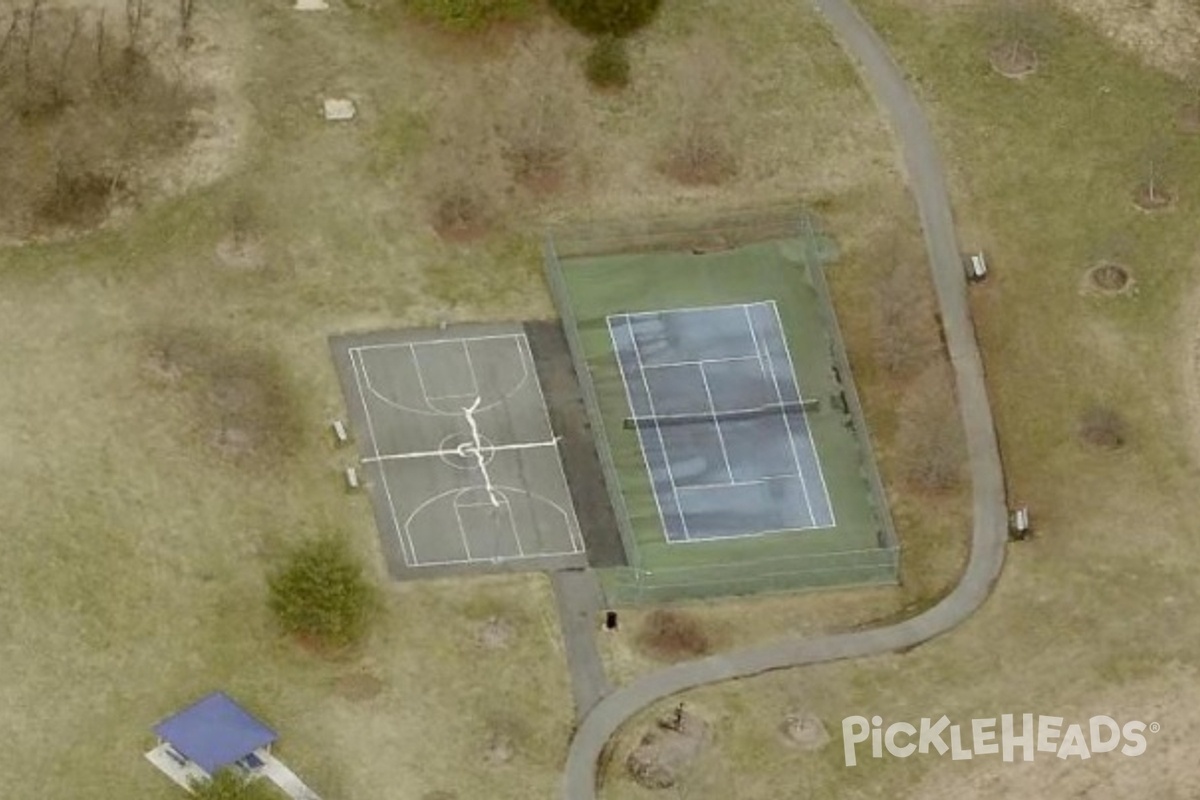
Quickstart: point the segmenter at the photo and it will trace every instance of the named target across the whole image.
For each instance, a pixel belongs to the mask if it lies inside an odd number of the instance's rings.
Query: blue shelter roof
[[[216,692],[155,725],[154,730],[158,737],[168,742],[184,756],[211,775],[223,767],[229,766],[259,748],[271,744],[278,738],[276,733],[253,717],[222,692]]]

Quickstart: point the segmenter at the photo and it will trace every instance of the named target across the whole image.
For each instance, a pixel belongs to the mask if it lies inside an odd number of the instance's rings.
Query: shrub
[[[615,36],[607,35],[598,40],[592,48],[585,61],[585,74],[591,84],[599,88],[623,88],[630,83],[630,65],[628,55],[623,40]]]
[[[464,31],[477,30],[493,22],[520,18],[530,13],[532,4],[529,0],[406,0],[408,8],[418,15],[437,22],[452,30]]]
[[[221,769],[208,781],[195,780],[191,783],[193,796],[197,800],[279,800],[279,796],[271,783],[262,779],[248,780],[239,773],[231,769]]]
[[[332,534],[305,541],[291,553],[283,567],[269,579],[270,606],[283,628],[290,633],[313,639],[322,644],[338,646],[351,643],[363,635],[375,598],[373,586],[365,580],[362,564],[351,552],[343,539]]]
[[[662,0],[551,0],[552,7],[570,24],[583,32],[593,35],[626,36],[648,24],[660,6]]]

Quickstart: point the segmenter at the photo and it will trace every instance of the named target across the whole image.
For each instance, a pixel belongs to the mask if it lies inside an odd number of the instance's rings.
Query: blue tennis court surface
[[[748,536],[772,532],[832,527],[835,520],[775,303],[767,302],[610,315],[608,325],[625,384],[631,414],[630,427],[636,428],[668,541],[677,542]]]

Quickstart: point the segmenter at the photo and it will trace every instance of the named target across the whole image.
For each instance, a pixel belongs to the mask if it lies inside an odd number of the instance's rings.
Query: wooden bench
[[[334,420],[332,423],[332,429],[336,440],[339,445],[344,444],[348,441],[348,433],[344,423],[340,420]]]
[[[984,255],[982,251],[969,256],[966,263],[968,280],[974,282],[983,281],[987,274],[987,267]]]
[[[348,490],[356,490],[360,488],[360,481],[356,467],[348,467],[345,471],[345,479]]]

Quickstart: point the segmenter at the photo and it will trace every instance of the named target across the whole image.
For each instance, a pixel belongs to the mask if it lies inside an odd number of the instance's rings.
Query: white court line
[[[804,502],[809,514],[810,522],[815,525],[817,521],[813,512],[797,451],[789,418],[786,413],[781,413],[788,436],[788,441],[800,481]],[[771,378],[778,401],[782,406],[783,400],[776,372],[768,350],[764,351],[759,349],[759,341],[754,328],[754,321],[750,314],[749,305],[745,309],[746,321],[751,334],[756,352],[764,353],[771,366]],[[781,324],[779,330],[781,338],[784,335]],[[799,391],[797,384],[797,395]],[[766,369],[764,365],[764,375]],[[816,453],[814,448],[814,458]]]
[[[677,486],[674,480],[670,464],[670,460],[660,426],[655,422],[655,427],[662,450],[662,455],[678,510],[685,537],[689,536],[685,514],[679,498]],[[639,374],[646,393],[651,415],[655,417],[655,412],[653,400],[647,380],[636,337],[632,328],[632,322],[627,319],[630,338],[634,350],[634,354],[638,364]],[[666,521],[663,517],[664,533],[666,533]],[[652,481],[653,481],[653,474],[649,473]]]
[[[452,400],[458,400],[470,398],[474,398],[478,395],[474,392],[460,394],[458,393],[433,396],[426,395],[426,400],[441,400],[445,399]]]
[[[668,541],[668,544],[677,545],[749,538],[756,538],[770,535],[803,533],[811,531],[830,530],[836,528],[836,525],[814,525],[807,527],[766,530],[726,535],[708,536],[699,536],[684,540]]]
[[[440,449],[427,451],[414,451],[406,453],[384,454],[361,459],[363,463],[437,457],[455,456],[466,457],[463,452],[456,449]],[[519,443],[483,447],[483,452],[499,452],[553,447],[557,446],[559,437],[544,442]],[[467,448],[467,452],[473,452],[475,448]]]
[[[477,487],[467,487],[458,491],[453,499],[452,504],[461,539],[468,562],[476,560],[471,552],[463,523],[462,518],[458,511],[457,502],[458,496]]]
[[[419,565],[412,540],[408,538],[406,528],[401,528],[397,516],[396,510],[384,470],[380,467],[379,472],[393,525],[402,550],[402,555],[409,567]],[[378,458],[378,445],[370,412],[359,376],[359,368],[361,364],[363,378],[366,379],[366,368],[359,354],[357,363],[354,351],[350,351],[349,355],[357,389],[367,424],[372,450]]]
[[[351,359],[356,352],[363,367],[363,379],[371,393],[381,402],[393,408],[407,412],[433,416],[454,416],[440,411],[435,410],[430,407],[426,409],[413,408],[402,404],[387,397],[375,388],[371,382],[361,350],[357,348],[350,348]]]
[[[744,308],[749,305],[755,305],[760,304],[765,301],[757,301],[754,303],[735,303],[698,307],[684,307],[637,312],[627,313],[622,315],[628,317],[655,316],[662,316],[675,313],[689,313],[740,308]]]
[[[547,500],[553,505],[557,506],[567,520],[568,536],[575,553],[583,552],[585,548],[574,509],[570,491],[570,485],[566,478],[561,452],[557,446],[562,436],[555,436],[549,415],[544,393],[535,372],[534,382],[538,392],[538,398],[544,421],[547,435],[553,437],[550,441],[555,447],[555,458],[563,488],[566,493],[570,510],[570,514],[555,502]],[[526,334],[520,334],[517,344],[523,366],[528,376],[531,366],[535,367]]]
[[[372,385],[366,371],[365,362],[362,358],[361,351],[368,350],[405,348],[414,353],[413,346],[420,344],[437,344],[508,339],[518,340],[518,351],[520,347],[520,339],[524,338],[524,334],[504,334],[470,337],[464,337],[460,339],[442,339],[417,342],[404,342],[375,345],[366,345],[347,348],[350,353],[358,352],[364,365],[364,376],[368,389],[384,404],[406,412],[432,416],[457,416],[459,412],[445,412],[435,409],[428,401],[441,398],[430,398],[421,387],[428,407],[424,409],[407,406],[387,397]],[[529,378],[528,366],[522,358],[522,375],[516,385],[499,399],[479,409],[480,412],[486,412],[503,404],[505,400],[517,394]],[[461,398],[473,395],[447,396]]]
[[[399,342],[374,345],[361,345],[350,348],[356,351],[408,347],[415,345],[453,343],[464,341],[479,341],[499,339],[515,339],[525,334],[514,333],[510,334],[484,335],[469,337],[447,338],[406,342]]]
[[[727,483],[704,484],[686,485],[677,487],[677,491],[690,491],[749,486],[760,485],[767,479],[757,479],[749,481],[735,481]],[[792,475],[786,477],[795,478],[796,476]]]
[[[494,512],[496,508],[504,508],[506,512],[505,517],[508,521],[508,526],[517,547],[518,555],[514,556],[508,555],[502,555],[498,553],[498,548],[494,548],[494,555],[476,559],[472,556],[473,561],[488,561],[495,563],[506,560],[524,558],[525,555],[516,532],[511,503],[507,498],[501,495],[502,502],[496,505],[489,503],[479,503],[459,504],[456,497],[453,506],[460,530],[465,538],[465,530],[460,509],[465,508],[485,508],[490,509]],[[495,536],[494,541],[498,544],[500,536]]]
[[[663,363],[659,363],[646,365],[645,369],[660,369],[669,367],[701,365],[711,363],[717,363],[754,360],[759,357],[753,355],[735,356],[706,359],[690,360]]]
[[[478,397],[480,392],[479,384],[476,372],[475,372],[469,350],[466,340],[460,340],[474,389],[475,396]],[[518,347],[519,349],[519,340]]]
[[[577,552],[569,551],[555,551],[544,553],[530,554],[521,559],[514,557],[501,558],[496,561],[489,559],[451,559],[421,562],[417,567],[460,566],[474,564],[496,563],[521,560],[531,562],[536,562],[543,559],[560,558],[577,555]]]
[[[829,496],[818,451],[813,438],[811,427],[806,421],[805,428],[821,486],[831,522],[828,527],[836,527],[836,518],[833,505]],[[766,303],[773,310],[780,337],[784,347],[790,373],[795,384],[798,399],[802,404],[804,399],[801,393],[798,375],[795,369],[787,339],[776,304],[773,300]],[[800,472],[802,484],[807,483]],[[813,522],[817,523],[814,517]],[[785,422],[787,417],[785,413]]]
[[[422,395],[425,400],[427,406],[432,410],[445,415],[448,412],[441,412],[431,404],[430,397],[425,384],[423,380],[421,364],[414,345],[409,344],[408,348],[414,367]]]
[[[699,368],[713,423],[715,427],[719,443],[729,478],[730,483],[734,482],[734,477],[732,473],[731,465],[724,439],[720,426],[720,422],[717,418],[715,405],[703,365],[702,363]]]

